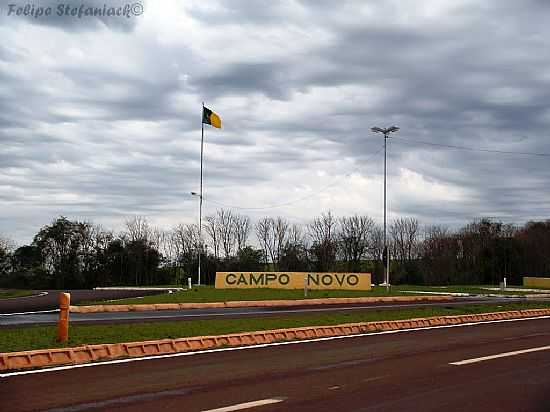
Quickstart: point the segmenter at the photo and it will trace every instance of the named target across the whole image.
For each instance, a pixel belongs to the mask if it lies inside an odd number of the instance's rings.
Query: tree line
[[[315,217],[306,225],[291,224],[285,217],[263,217],[253,224],[249,217],[223,208],[204,219],[202,241],[197,224],[179,224],[168,230],[153,227],[144,216],[125,221],[124,230],[117,233],[90,222],[72,221],[62,216],[41,228],[30,244],[17,247],[8,237],[0,235],[0,286],[28,288],[88,288],[97,286],[183,284],[189,276],[196,282],[199,250],[201,254],[201,272],[206,283],[214,283],[215,271],[303,271],[372,272],[375,284],[383,281],[383,228],[370,217],[360,215],[337,217],[330,212]],[[405,217],[392,220],[388,226],[387,236],[390,258],[390,278],[392,283],[445,285],[452,284],[497,284],[506,276],[511,284],[520,284],[523,276],[550,276],[550,220],[529,222],[521,226],[509,225],[488,219],[477,220],[457,229],[439,225],[422,226],[416,218]]]

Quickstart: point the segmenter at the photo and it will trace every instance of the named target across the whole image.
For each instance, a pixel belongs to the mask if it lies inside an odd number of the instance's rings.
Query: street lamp
[[[386,163],[387,141],[389,137],[390,133],[399,131],[399,127],[395,126],[392,126],[388,128],[372,127],[371,131],[375,133],[379,133],[383,134],[384,138],[384,246],[383,257],[384,265],[386,270],[384,283],[389,290],[389,255],[387,245],[387,237],[386,208],[386,190],[387,192],[386,183],[387,180],[386,175]]]
[[[202,193],[197,193],[193,191],[192,190],[191,195],[199,197],[199,239],[198,262],[198,284],[200,287],[201,283],[201,265],[202,243],[202,209],[203,197]],[[202,183],[201,185],[201,192],[202,192]]]

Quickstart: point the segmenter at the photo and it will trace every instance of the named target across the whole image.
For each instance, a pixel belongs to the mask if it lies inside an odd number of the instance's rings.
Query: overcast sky
[[[402,129],[388,143],[388,217],[413,216],[423,222],[456,225],[487,215],[511,222],[550,218],[550,157],[520,153],[549,154],[550,98],[550,3],[542,0],[446,1],[204,0],[144,1],[127,16],[97,17],[57,16],[58,5],[125,6],[125,1],[34,1],[35,6],[52,7],[51,16],[20,16],[7,5],[26,6],[25,0],[0,1],[0,232],[21,243],[30,242],[38,229],[60,215],[121,229],[124,220],[137,214],[164,228],[197,221],[198,201],[189,193],[199,189],[201,101],[221,116],[223,129],[205,128],[205,216],[225,204],[256,219],[266,215],[287,217],[291,222],[305,223],[313,216],[330,210],[337,215],[366,214],[381,222],[383,210],[383,138],[370,132],[371,127],[397,125]],[[426,143],[508,152],[468,151]]]

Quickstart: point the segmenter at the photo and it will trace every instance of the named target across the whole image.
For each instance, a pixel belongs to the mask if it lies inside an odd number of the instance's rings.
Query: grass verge
[[[132,298],[108,302],[111,304],[142,304],[165,303],[191,303],[214,302],[237,301],[266,300],[277,300],[281,299],[290,300],[304,299],[304,290],[265,289],[216,289],[210,286],[201,286],[193,289],[174,293],[148,296],[140,298]],[[406,295],[401,292],[401,287],[395,287],[388,290],[383,287],[374,287],[369,291],[324,290],[312,290],[308,291],[307,299],[320,298],[363,297],[396,296],[401,296]],[[90,302],[82,302],[81,305],[103,304],[105,302],[97,301]]]
[[[36,293],[34,291],[22,290],[0,290],[0,300],[3,299],[13,298],[29,296],[33,295]]]
[[[550,308],[550,303],[523,302],[517,303],[477,305],[466,305],[447,307],[422,307],[410,309],[381,309],[376,311],[333,313],[257,318],[227,319],[151,322],[124,324],[98,325],[70,325],[70,340],[67,346],[77,346],[86,344],[115,343],[208,335],[218,335],[232,333],[295,327],[336,325],[346,323],[406,319],[424,317],[469,314],[500,311],[541,308]],[[56,326],[39,326],[19,328],[0,328],[0,352],[6,352],[63,347],[55,341]]]
[[[263,300],[277,300],[281,299],[290,300],[304,299],[304,290],[264,289],[216,289],[211,286],[202,286],[192,289],[169,294],[168,293],[137,298],[132,298],[113,301],[108,304],[145,304],[168,303],[192,303],[238,301]],[[509,291],[502,292],[486,290],[485,287],[491,287],[491,285],[485,285],[441,286],[400,285],[391,287],[388,291],[386,287],[375,286],[369,291],[323,290],[309,290],[307,299],[320,298],[363,297],[404,296],[422,295],[419,293],[408,293],[403,291],[422,291],[444,293],[501,294],[522,296],[533,292]],[[84,305],[105,304],[101,301],[86,301],[79,304]]]

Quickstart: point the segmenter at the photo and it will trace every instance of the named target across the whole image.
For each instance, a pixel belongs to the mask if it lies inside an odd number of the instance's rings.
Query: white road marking
[[[134,312],[99,312],[87,314],[81,314],[77,312],[70,312],[75,316],[71,321],[76,322],[106,320],[153,319],[167,319],[172,318],[179,319],[199,317],[249,316],[253,315],[297,313],[336,311],[348,311],[368,309],[400,308],[449,305],[462,305],[466,303],[464,301],[458,302],[447,301],[449,302],[397,304],[393,305],[374,305],[347,307],[313,308],[277,310],[261,310],[245,312],[213,313],[189,314],[167,313],[161,313],[164,311]],[[58,309],[47,311],[27,312],[8,314],[0,314],[0,316],[28,315],[57,312],[60,310]],[[486,301],[480,300],[472,300],[468,303],[486,303]],[[509,298],[506,302],[509,302],[522,299]],[[103,313],[109,313],[109,317],[102,317]],[[130,313],[132,316],[124,316],[125,313]],[[142,315],[139,317],[135,316],[136,312]],[[230,309],[240,309],[238,308],[227,308]]]
[[[360,334],[328,337],[303,340],[287,341],[253,345],[203,350],[191,352],[184,352],[161,355],[157,355],[134,358],[120,359],[108,361],[82,364],[61,366],[57,367],[0,374],[0,378],[4,378],[23,375],[60,371],[90,367],[98,367],[104,365],[122,364],[127,363],[161,359],[173,358],[223,352],[247,350],[257,349],[280,346],[304,344],[344,339],[351,339],[365,337],[373,337],[390,334],[408,333],[418,331],[474,326],[478,326],[490,324],[536,320],[550,319],[550,316],[535,317],[481,322],[474,322],[461,324],[436,326],[395,330],[388,331],[364,333]]]
[[[10,313],[0,314],[0,316],[5,316],[5,317],[9,316],[24,315],[30,315],[46,313],[52,313],[59,312],[59,309],[54,309],[50,310],[46,310],[40,311],[28,312]]]
[[[474,294],[457,292],[445,292],[425,291],[420,291],[422,290],[417,291],[407,290],[403,290],[402,293],[423,294],[441,295],[454,296],[463,297],[472,296],[476,294]]]
[[[246,409],[267,405],[281,402],[285,400],[285,398],[273,398],[271,399],[266,399],[255,401],[243,403],[225,407],[214,409],[206,410],[202,412],[231,412]]]
[[[5,298],[2,300],[7,301],[18,299],[26,299],[40,297],[48,295],[49,293],[45,291],[41,292],[40,292],[37,294],[26,296],[15,297]]]
[[[452,362],[449,364],[458,366],[476,363],[500,358],[509,357],[529,353],[541,351],[550,350],[550,346],[545,346],[541,347],[533,348],[528,349],[508,352],[493,355],[482,357],[469,359],[455,362]]]
[[[322,371],[331,369],[342,368],[348,366],[354,366],[368,362],[370,362],[370,360],[353,360],[349,361],[345,361],[332,364],[326,364],[321,366],[309,368],[308,370],[315,371]]]
[[[382,375],[384,376],[380,376],[368,378],[362,380],[362,382],[370,382],[383,379],[388,377],[390,375]]]
[[[245,316],[269,314],[304,313],[310,312],[341,311],[346,311],[367,309],[388,308],[416,307],[419,305],[414,304],[380,305],[375,305],[334,308],[313,308],[277,310],[278,311],[268,310],[261,310],[245,312],[213,313],[188,314],[170,313],[161,313],[164,311],[137,312],[123,312],[119,314],[116,312],[99,312],[87,314],[81,314],[77,312],[71,312],[73,317],[72,322],[107,320],[149,319],[161,319],[174,318],[179,319],[196,317],[237,316]],[[59,308],[54,310],[0,314],[0,316],[29,315],[59,312]],[[464,304],[464,302],[442,302],[445,304],[455,305]],[[441,303],[424,303],[423,306],[434,306],[441,305]],[[135,313],[140,313],[142,316],[136,318]],[[101,315],[105,313],[109,313],[108,318]],[[130,316],[125,316],[126,313],[130,313]],[[230,308],[234,310],[239,308]]]

